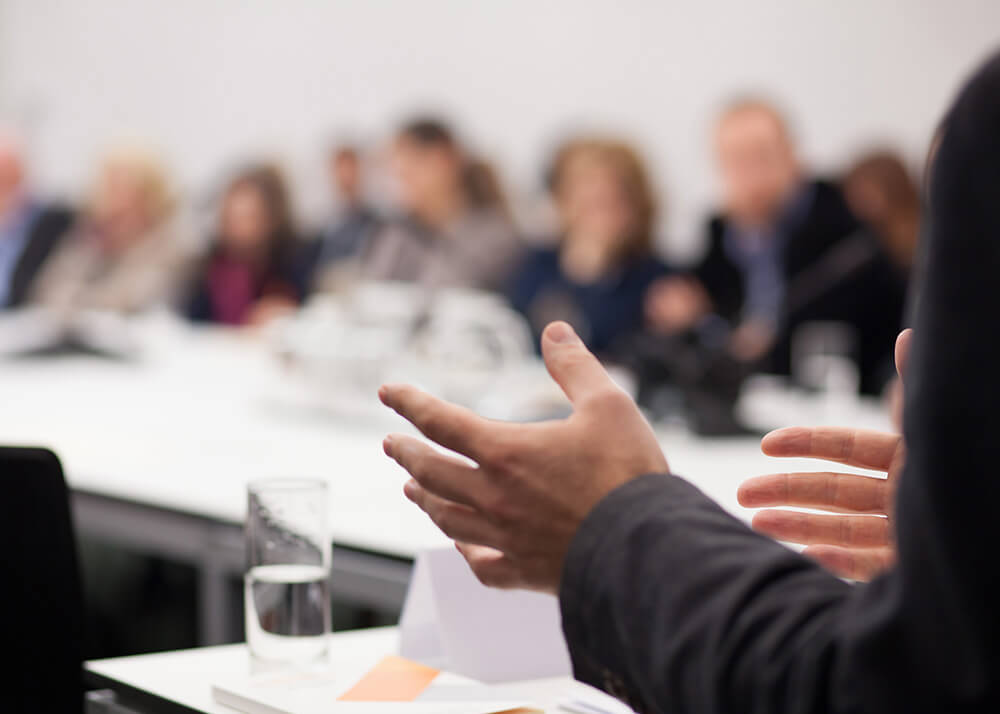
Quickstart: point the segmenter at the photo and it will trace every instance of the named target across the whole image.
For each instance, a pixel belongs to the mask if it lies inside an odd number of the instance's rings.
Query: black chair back
[[[82,664],[84,628],[83,599],[68,492],[59,460],[52,452],[42,449],[0,447],[0,560],[4,568],[0,580],[0,621],[3,625],[7,665],[0,667],[0,709],[13,712],[83,712]]]

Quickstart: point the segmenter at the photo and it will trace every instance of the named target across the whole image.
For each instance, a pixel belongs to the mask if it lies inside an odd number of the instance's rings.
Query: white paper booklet
[[[282,675],[259,675],[215,683],[212,688],[213,698],[219,703],[248,714],[511,714],[539,714],[544,710],[523,700],[514,699],[505,691],[492,692],[464,678],[444,673],[438,674],[427,688],[412,701],[337,701],[365,675],[359,668],[338,666],[336,670]]]

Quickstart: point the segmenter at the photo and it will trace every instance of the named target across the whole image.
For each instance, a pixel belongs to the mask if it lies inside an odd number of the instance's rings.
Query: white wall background
[[[320,150],[340,131],[377,140],[411,109],[437,108],[454,119],[474,145],[498,163],[508,183],[524,191],[537,187],[541,164],[553,142],[568,128],[597,128],[626,132],[647,151],[669,208],[664,232],[674,254],[690,253],[714,187],[706,129],[720,102],[743,90],[762,90],[782,101],[790,111],[807,158],[823,171],[842,167],[855,151],[874,142],[890,142],[918,163],[939,115],[964,75],[992,48],[1000,47],[1000,1],[990,0],[433,0],[0,0],[0,117],[21,125],[29,134],[37,181],[47,189],[73,194],[85,182],[102,147],[123,136],[148,138],[164,152],[181,184],[192,194],[204,193],[236,160],[261,154],[282,158],[310,206],[320,197]]]

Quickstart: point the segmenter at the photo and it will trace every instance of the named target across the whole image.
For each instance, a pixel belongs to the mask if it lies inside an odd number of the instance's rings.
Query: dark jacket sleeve
[[[897,496],[897,567],[868,585],[848,586],[800,556],[756,534],[678,477],[648,475],[619,488],[599,504],[583,523],[567,557],[560,595],[564,627],[577,676],[627,699],[638,711],[709,714],[732,712],[780,714],[796,712],[960,713],[1000,711],[1000,562],[997,558],[996,510],[1000,504],[1000,481],[994,473],[1000,461],[1000,342],[991,320],[1000,297],[1000,56],[967,85],[946,122],[932,177],[928,267],[916,318],[906,395],[905,434],[909,453]]]
[[[745,289],[743,276],[740,270],[726,255],[723,243],[726,226],[724,219],[720,216],[714,216],[707,221],[705,232],[707,247],[705,255],[692,271],[694,275],[705,289],[711,299],[713,312],[733,324],[738,321],[745,297]]]
[[[41,272],[47,260],[55,251],[73,223],[74,215],[70,209],[60,206],[50,206],[41,211],[30,228],[26,245],[19,259],[12,277],[12,282],[6,305],[0,307],[20,307],[28,301],[34,281]]]
[[[320,263],[323,247],[323,236],[319,235],[305,242],[299,247],[293,260],[290,273],[292,282],[300,298],[304,299],[310,296],[314,291],[314,285],[317,274],[321,267]]]
[[[199,267],[189,285],[185,298],[182,303],[181,310],[184,316],[190,321],[200,323],[209,323],[214,322],[214,313],[207,275],[208,266],[207,262]]]

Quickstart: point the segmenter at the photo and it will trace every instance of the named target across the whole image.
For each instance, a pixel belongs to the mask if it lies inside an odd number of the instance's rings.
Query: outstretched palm
[[[895,555],[892,539],[892,509],[896,484],[905,459],[902,438],[897,435],[843,428],[806,428],[794,427],[770,433],[762,442],[762,450],[770,456],[816,458],[880,472],[882,477],[826,471],[822,472],[773,474],[750,479],[742,484],[738,493],[741,504],[753,508],[780,506],[804,507],[830,511],[831,515],[772,509],[760,511],[753,519],[753,527],[780,540],[807,545],[805,552],[844,577],[866,581],[891,565]]]
[[[891,566],[895,558],[892,522],[895,489],[905,461],[905,446],[900,435],[845,428],[809,428],[795,427],[772,432],[762,440],[762,450],[770,456],[814,458],[880,472],[878,477],[828,471],[773,474],[749,479],[740,486],[738,497],[741,504],[751,508],[767,508],[754,516],[753,527],[780,540],[807,545],[805,552],[842,576],[865,581]],[[910,329],[900,335],[896,345],[897,371],[903,376],[910,338]],[[772,507],[803,507],[826,511],[833,515],[799,512]]]

